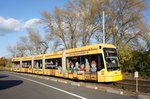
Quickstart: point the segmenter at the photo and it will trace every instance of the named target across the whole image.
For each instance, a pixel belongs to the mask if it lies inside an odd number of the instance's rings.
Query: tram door
[[[101,65],[102,55],[97,54],[95,55],[90,55],[85,58],[85,80],[88,80],[97,81],[98,77],[97,76],[97,71],[101,69]]]

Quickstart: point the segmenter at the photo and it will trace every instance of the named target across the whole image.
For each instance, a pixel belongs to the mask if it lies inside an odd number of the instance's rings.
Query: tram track
[[[114,86],[120,88],[124,90],[131,90],[129,91],[135,92],[136,87],[136,83],[135,79],[124,79],[124,80],[117,82],[113,83]],[[150,93],[150,81],[140,80],[138,80],[138,88],[139,92],[148,93]]]

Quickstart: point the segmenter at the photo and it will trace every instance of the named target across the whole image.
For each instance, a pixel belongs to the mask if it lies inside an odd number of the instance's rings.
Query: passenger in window
[[[68,61],[67,66],[68,73],[71,73],[70,68],[70,63]]]
[[[85,70],[85,66],[83,62],[80,67],[80,71],[79,69],[78,74],[83,74]]]
[[[97,68],[96,67],[96,61],[94,59],[91,63],[91,72],[96,72]]]
[[[56,59],[56,68],[58,68],[58,61]]]
[[[75,68],[74,69],[76,73],[79,71],[79,63],[77,61],[75,64]]]
[[[80,71],[85,71],[85,67],[83,63],[80,67]]]
[[[71,67],[71,73],[74,73],[74,66],[72,62]]]
[[[61,75],[62,70],[62,66],[58,66],[59,75],[60,73]]]
[[[40,70],[42,68],[42,64],[40,64]]]
[[[39,63],[37,61],[35,64],[35,68],[38,69],[39,67]]]
[[[85,66],[86,68],[85,69],[88,74],[90,71],[90,67],[87,57],[85,60]]]

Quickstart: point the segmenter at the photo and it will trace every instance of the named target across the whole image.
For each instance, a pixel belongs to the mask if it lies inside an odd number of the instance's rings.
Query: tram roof
[[[81,46],[83,47],[68,49],[66,51],[66,57],[71,56],[85,55],[90,54],[95,54],[100,53],[103,51],[100,49],[105,48],[116,48],[114,45],[110,44],[92,44],[94,45]],[[34,58],[34,60],[41,60],[43,57],[45,55],[45,59],[54,58],[61,58],[63,53],[63,51],[57,51],[59,52],[54,52],[46,54],[42,54],[36,55],[33,56]],[[12,61],[20,61],[22,58],[22,61],[32,60],[32,56],[26,56],[25,57],[21,57],[13,58]]]
[[[102,53],[102,48],[116,48],[114,45],[110,44],[92,44],[94,45],[89,45],[78,48],[75,48],[66,50],[66,55],[67,57],[72,56],[86,55],[95,54]]]
[[[21,57],[16,57],[12,58],[12,61],[15,62],[16,60],[16,62],[21,60]]]
[[[27,61],[32,60],[32,56],[24,56],[26,57],[22,57],[22,61]]]

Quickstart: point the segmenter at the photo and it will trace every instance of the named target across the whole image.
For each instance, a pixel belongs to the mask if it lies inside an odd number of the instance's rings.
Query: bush
[[[130,48],[130,47],[123,48],[123,47],[119,49],[120,62],[122,67],[122,71],[125,72],[132,73],[136,71],[138,71],[140,75],[145,76],[150,76],[150,51],[132,51]]]

